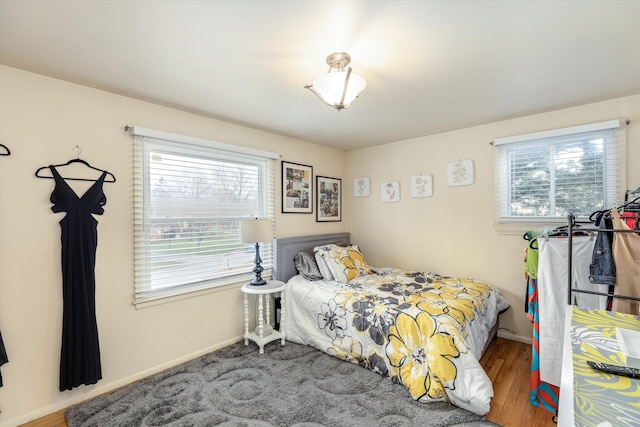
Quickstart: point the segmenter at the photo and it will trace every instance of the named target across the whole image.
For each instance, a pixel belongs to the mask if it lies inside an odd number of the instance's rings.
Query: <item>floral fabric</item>
[[[489,285],[469,279],[460,279],[393,268],[371,269],[371,274],[360,274],[348,282],[318,281],[309,287],[299,275],[291,279],[286,287],[287,339],[298,343],[310,345],[344,360],[359,364],[406,386],[413,399],[423,402],[447,400],[461,407],[482,415],[487,414],[493,393],[490,381],[478,361],[489,331],[499,312],[507,308],[509,304]]]
[[[573,410],[573,425],[582,426],[617,426],[634,427],[640,425],[640,381],[626,376],[608,374],[591,368],[587,362],[592,361],[615,365],[626,365],[625,356],[616,337],[618,327],[640,332],[640,317],[624,313],[601,310],[594,310],[573,306],[567,316],[571,316],[570,336],[573,376],[570,381],[573,388],[573,398],[572,405],[562,406],[561,411],[565,408],[569,411]]]
[[[331,273],[324,276],[326,280],[335,280],[341,282],[346,282],[362,275],[370,274],[371,270],[368,265],[362,253],[357,245],[340,246],[338,245],[326,245],[315,249],[316,253],[320,256]]]

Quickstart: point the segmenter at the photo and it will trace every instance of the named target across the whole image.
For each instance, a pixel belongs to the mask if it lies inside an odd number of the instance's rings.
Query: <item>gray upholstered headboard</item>
[[[338,244],[345,245],[350,243],[350,234],[346,232],[344,233],[338,233],[295,237],[276,239],[274,242],[274,258],[273,279],[286,282],[297,273],[294,262],[294,258],[297,253],[302,251],[311,250],[315,247],[328,244]]]

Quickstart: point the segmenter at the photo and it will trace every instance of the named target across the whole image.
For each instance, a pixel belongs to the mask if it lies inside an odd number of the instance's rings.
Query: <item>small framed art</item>
[[[313,170],[312,166],[305,165],[282,161],[282,213],[312,213],[312,188]]]
[[[400,202],[400,185],[399,181],[392,181],[390,182],[385,182],[381,183],[381,201],[386,203],[389,202]]]
[[[316,193],[317,197],[316,222],[341,221],[341,179],[320,176],[316,176]]]
[[[432,197],[433,193],[433,180],[432,175],[421,175],[417,176],[412,176],[411,181],[411,197],[415,198],[419,198]]]
[[[370,177],[360,177],[358,178],[354,178],[353,185],[353,197],[370,197]]]
[[[474,182],[474,175],[473,160],[460,160],[457,162],[452,162],[447,164],[447,170],[448,186],[461,186],[472,185]]]

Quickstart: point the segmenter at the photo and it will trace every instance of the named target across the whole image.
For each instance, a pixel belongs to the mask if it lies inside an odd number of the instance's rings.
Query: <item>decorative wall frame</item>
[[[316,221],[318,222],[341,221],[341,197],[342,193],[341,184],[341,179],[321,176],[316,176]]]
[[[389,202],[400,202],[400,181],[391,181],[389,182],[385,182],[381,183],[381,201],[386,203]]]
[[[433,193],[433,178],[431,174],[427,175],[411,176],[411,197],[418,198],[432,197]]]
[[[474,175],[473,160],[460,160],[456,162],[452,162],[447,164],[447,177],[449,186],[461,186],[470,185],[474,183]]]
[[[313,175],[313,170],[312,166],[282,161],[282,213],[312,213]]]
[[[353,197],[370,197],[370,177],[357,177],[359,178],[354,178],[353,183]]]

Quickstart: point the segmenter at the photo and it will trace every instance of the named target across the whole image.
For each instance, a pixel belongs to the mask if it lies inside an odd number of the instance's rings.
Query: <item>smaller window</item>
[[[497,185],[499,222],[546,222],[557,220],[566,220],[566,216],[571,212],[578,217],[588,217],[591,213],[614,205],[620,187],[621,167],[624,163],[620,158],[624,150],[624,136],[619,132],[620,120],[610,121],[506,138],[497,139],[495,143],[498,147],[497,174]]]

